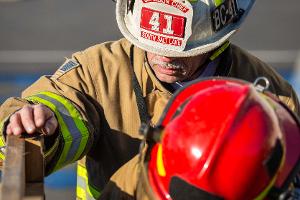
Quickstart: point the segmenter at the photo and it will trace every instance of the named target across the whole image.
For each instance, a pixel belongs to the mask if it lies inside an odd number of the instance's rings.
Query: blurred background
[[[21,91],[43,74],[52,74],[64,61],[66,57],[70,57],[72,53],[98,43],[122,37],[117,27],[115,16],[115,3],[109,0],[0,0],[0,103],[10,96],[19,96]],[[240,30],[234,37],[232,41],[271,65],[285,77],[294,86],[299,96],[300,92],[300,31],[299,14],[300,1],[296,0],[283,1],[279,0],[259,0],[255,5],[248,18]],[[46,178],[46,199],[75,199],[76,175],[74,164]]]

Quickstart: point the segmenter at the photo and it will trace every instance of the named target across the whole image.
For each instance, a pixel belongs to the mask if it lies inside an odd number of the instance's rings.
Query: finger
[[[33,110],[32,106],[24,106],[19,112],[20,114],[22,123],[24,128],[28,134],[32,134],[32,133],[36,132],[36,127],[34,121],[33,114]]]
[[[17,112],[11,116],[10,119],[10,125],[12,132],[12,134],[17,135],[19,135],[25,131],[21,121],[20,113],[18,112]]]
[[[13,134],[12,129],[10,124],[8,124],[6,128],[6,134],[9,135]]]
[[[40,128],[43,127],[46,121],[47,120],[54,115],[52,111],[47,107],[41,104],[39,104],[33,107],[34,122],[36,126],[36,127]]]
[[[56,120],[55,116],[54,116],[50,118],[46,121],[44,128],[44,132],[45,131],[47,135],[52,135],[55,131],[58,125],[57,118]]]

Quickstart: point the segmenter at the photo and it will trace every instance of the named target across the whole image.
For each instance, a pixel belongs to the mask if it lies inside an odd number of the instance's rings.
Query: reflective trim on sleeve
[[[5,146],[5,142],[4,141],[3,136],[0,136],[0,147],[1,147]]]
[[[86,194],[85,189],[82,188],[77,186],[76,189],[76,191],[77,199],[84,200],[88,199],[86,198]]]
[[[77,164],[77,187],[76,192],[77,198],[82,199],[84,198],[89,200],[92,199],[97,199],[100,197],[101,193],[90,185],[88,183],[88,178],[87,171],[85,167],[79,164]],[[84,195],[83,193],[84,191]]]
[[[87,172],[86,168],[83,166],[79,164],[77,164],[77,176],[81,177],[86,180],[88,179]]]
[[[4,160],[5,158],[5,156],[3,152],[1,150],[0,153],[0,160]]]
[[[67,108],[61,103],[55,99],[52,98],[42,94],[35,95],[54,104],[61,114],[62,117],[68,129],[67,138],[66,136],[65,141],[67,140],[71,140],[72,142],[69,150],[66,156],[65,161],[66,162],[71,162],[79,155],[76,155],[77,151],[80,147],[80,142],[81,142],[80,138],[82,137],[80,131],[75,123],[71,114]]]
[[[36,95],[28,97],[27,99],[36,102],[43,104],[47,106],[52,110],[53,110],[58,120],[59,125],[62,136],[64,141],[63,146],[62,152],[54,168],[54,171],[64,166],[69,163],[76,161],[82,154],[86,146],[89,137],[89,133],[87,127],[86,127],[80,114],[70,101],[56,94],[49,92],[43,92]],[[48,151],[46,154],[49,155]]]
[[[5,148],[5,143],[3,139],[3,136],[0,136],[0,160],[4,160],[5,158],[4,152]]]
[[[3,137],[4,132],[3,127],[5,122],[7,121],[10,116],[9,116],[0,123],[0,131],[2,131],[2,135],[0,135],[0,149],[1,147],[0,154],[0,159],[3,160],[5,159],[4,151],[2,150],[4,150],[6,145],[4,139],[4,135]]]
[[[44,155],[46,156],[44,157],[47,157],[52,154],[53,154],[55,150],[59,144],[59,139],[56,139],[56,140],[52,147],[50,147],[50,148],[47,152],[46,151]]]

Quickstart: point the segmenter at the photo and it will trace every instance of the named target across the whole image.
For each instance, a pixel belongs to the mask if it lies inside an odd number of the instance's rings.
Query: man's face
[[[150,65],[156,76],[160,81],[168,83],[173,83],[177,81],[191,80],[196,77],[193,77],[194,74],[200,66],[204,63],[208,56],[208,54],[196,55],[198,56],[190,57],[167,57],[158,55],[153,53],[147,52],[147,58]]]

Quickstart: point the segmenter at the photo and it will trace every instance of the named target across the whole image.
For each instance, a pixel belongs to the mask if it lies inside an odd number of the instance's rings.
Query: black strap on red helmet
[[[173,176],[171,179],[170,185],[169,188],[169,193],[172,199],[173,200],[189,200],[196,199],[215,200],[223,200],[224,198],[219,197],[213,194],[196,187],[190,184],[179,177],[177,176]]]

